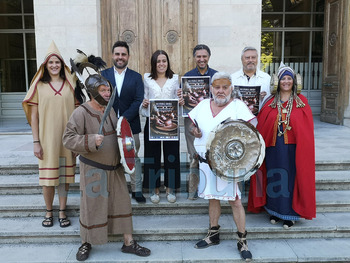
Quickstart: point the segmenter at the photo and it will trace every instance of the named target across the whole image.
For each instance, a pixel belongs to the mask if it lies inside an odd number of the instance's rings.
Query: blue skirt
[[[266,203],[265,208],[268,213],[284,220],[299,220],[300,218],[298,214],[292,209],[293,192],[296,173],[295,155],[296,151],[296,144],[284,144],[284,136],[277,136],[276,142],[276,146],[266,148],[266,154],[265,161],[267,173]]]

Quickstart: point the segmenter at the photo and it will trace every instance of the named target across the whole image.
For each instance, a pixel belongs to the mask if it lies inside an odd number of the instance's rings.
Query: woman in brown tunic
[[[22,104],[24,110],[29,124],[32,127],[34,155],[38,158],[39,164],[39,183],[43,188],[43,194],[46,206],[46,214],[42,225],[45,227],[53,227],[53,203],[55,192],[55,185],[58,189],[59,201],[59,222],[61,227],[68,227],[70,223],[65,214],[67,199],[67,192],[70,183],[74,183],[75,171],[75,156],[62,145],[62,136],[67,122],[77,103],[74,96],[73,80],[69,69],[65,64],[54,42],[52,42],[50,46],[44,61],[35,75],[31,83],[30,88]]]

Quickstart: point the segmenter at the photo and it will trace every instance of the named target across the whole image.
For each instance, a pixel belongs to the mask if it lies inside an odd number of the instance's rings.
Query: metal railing
[[[302,77],[303,83],[303,90],[316,90],[320,91],[322,88],[322,83],[323,63],[321,62],[314,62],[310,63],[306,62],[289,62],[291,63],[286,63],[284,64],[292,68],[296,73],[300,73]],[[265,65],[265,69],[264,71],[270,75],[278,73],[278,69],[280,65],[280,63],[269,63]]]

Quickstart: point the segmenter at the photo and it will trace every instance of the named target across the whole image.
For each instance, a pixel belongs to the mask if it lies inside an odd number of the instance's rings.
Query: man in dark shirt
[[[193,156],[196,152],[193,143],[195,138],[190,132],[190,126],[192,122],[187,116],[184,120],[185,136],[186,140],[187,148],[190,158],[190,163],[189,186],[189,194],[188,199],[193,200],[198,199],[197,189],[199,178],[198,170],[199,168],[198,164],[198,160],[194,159]],[[203,44],[198,44],[193,50],[193,54],[196,64],[195,68],[187,72],[184,76],[208,76],[212,77],[217,71],[209,67],[208,63],[211,55],[211,52],[208,46]],[[180,89],[178,95],[181,96],[181,91]]]

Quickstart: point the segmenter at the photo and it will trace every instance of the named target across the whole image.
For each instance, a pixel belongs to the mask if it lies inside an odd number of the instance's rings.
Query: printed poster
[[[149,120],[149,141],[175,141],[179,140],[179,128],[178,111],[179,113],[178,99],[163,100],[155,99],[150,99],[150,104],[149,111],[150,109]]]
[[[235,84],[234,89],[235,96],[242,100],[248,107],[252,113],[253,113],[256,117],[259,111],[259,102],[260,92],[261,86],[236,86]]]
[[[210,94],[209,88],[210,84],[210,76],[206,76],[190,77],[185,76],[181,78],[181,82],[182,92],[185,103],[183,106],[183,110],[182,115],[184,117],[188,117],[188,113],[201,101],[207,98],[209,98]]]

